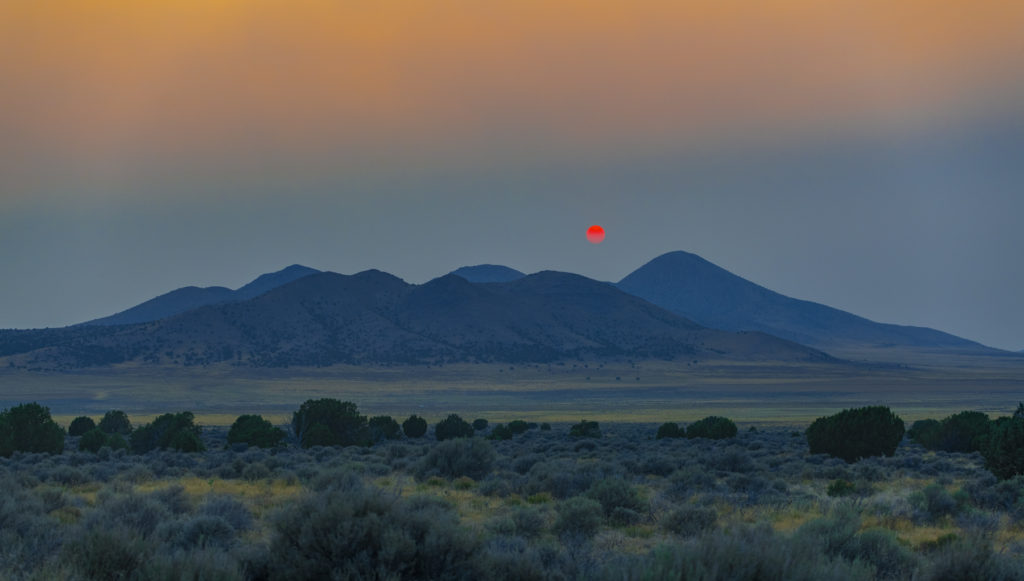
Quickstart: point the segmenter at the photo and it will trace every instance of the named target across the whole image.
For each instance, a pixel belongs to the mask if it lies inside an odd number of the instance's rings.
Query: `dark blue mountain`
[[[96,325],[105,326],[144,323],[158,320],[205,306],[228,302],[247,300],[261,295],[271,290],[320,271],[300,265],[292,265],[279,271],[262,275],[251,282],[233,291],[225,287],[199,287],[191,286],[177,289],[149,300],[116,314],[82,323],[82,325]]]
[[[617,284],[618,288],[705,326],[732,331],[760,331],[834,353],[839,349],[904,347],[978,352],[1005,353],[966,339],[930,328],[879,323],[826,305],[784,296],[740,277],[694,254],[677,250],[657,257],[624,278]]]
[[[462,267],[449,273],[459,276],[472,283],[509,282],[523,278],[525,274],[517,270],[505,266],[488,264],[469,266]]]

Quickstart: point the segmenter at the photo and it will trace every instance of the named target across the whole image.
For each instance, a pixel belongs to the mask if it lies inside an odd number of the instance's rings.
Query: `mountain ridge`
[[[823,304],[788,297],[745,279],[694,254],[683,251],[674,251],[657,256],[616,283],[617,287],[706,326],[728,330],[756,330],[820,349],[831,350],[856,346],[876,348],[899,347],[952,349],[970,352],[1001,352],[982,344],[931,328],[880,323]]]
[[[472,283],[452,273],[415,286],[389,274],[373,270],[350,275],[325,272],[305,276],[248,300],[208,305],[153,322],[118,326],[83,326],[53,330],[0,332],[0,357],[17,367],[64,369],[133,362],[156,364],[205,365],[222,362],[259,367],[418,364],[457,362],[542,362],[601,359],[721,359],[835,362],[827,353],[760,333],[735,333],[709,329],[602,282],[571,273],[545,271],[504,283]]]

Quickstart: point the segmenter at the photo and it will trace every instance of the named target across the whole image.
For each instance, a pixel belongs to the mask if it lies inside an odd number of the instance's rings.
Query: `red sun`
[[[605,236],[605,231],[601,226],[597,225],[593,225],[588,228],[586,235],[589,242],[593,244],[599,244],[604,240]]]

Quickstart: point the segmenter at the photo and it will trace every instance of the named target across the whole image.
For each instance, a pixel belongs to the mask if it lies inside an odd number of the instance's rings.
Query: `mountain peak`
[[[515,269],[501,265],[485,264],[471,266],[465,266],[448,273],[461,277],[470,282],[476,283],[503,282],[509,282],[523,278],[525,274]]]

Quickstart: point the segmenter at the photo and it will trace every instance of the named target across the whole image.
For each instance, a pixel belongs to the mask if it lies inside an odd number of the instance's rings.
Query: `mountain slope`
[[[250,299],[290,282],[321,271],[300,265],[293,265],[276,272],[265,274],[234,291],[225,287],[184,287],[159,296],[113,315],[81,323],[81,325],[96,325],[103,326],[135,324],[154,321],[195,309],[203,306]]]
[[[157,321],[132,326],[90,327],[0,333],[0,356],[20,367],[64,368],[132,361],[169,364],[200,365],[223,361],[252,366],[322,366],[334,364],[393,364],[468,361],[539,362],[569,359],[636,358],[721,358],[799,361],[832,361],[828,354],[760,333],[733,333],[706,328],[602,282],[567,273],[545,271],[510,282],[477,284],[451,273],[421,285],[411,285],[385,272],[368,271],[349,276],[327,273],[309,275],[249,300],[209,305]]]
[[[691,253],[676,251],[657,257],[621,280],[616,287],[704,325],[727,330],[756,330],[825,350],[860,347],[881,348],[893,347],[936,348],[983,352],[999,352],[972,341],[929,328],[878,323],[822,304],[790,298],[765,288],[733,274]]]
[[[517,270],[504,266],[499,265],[483,264],[484,265],[468,266],[462,267],[449,273],[463,278],[470,282],[476,283],[499,282],[509,282],[523,278],[525,274]]]

